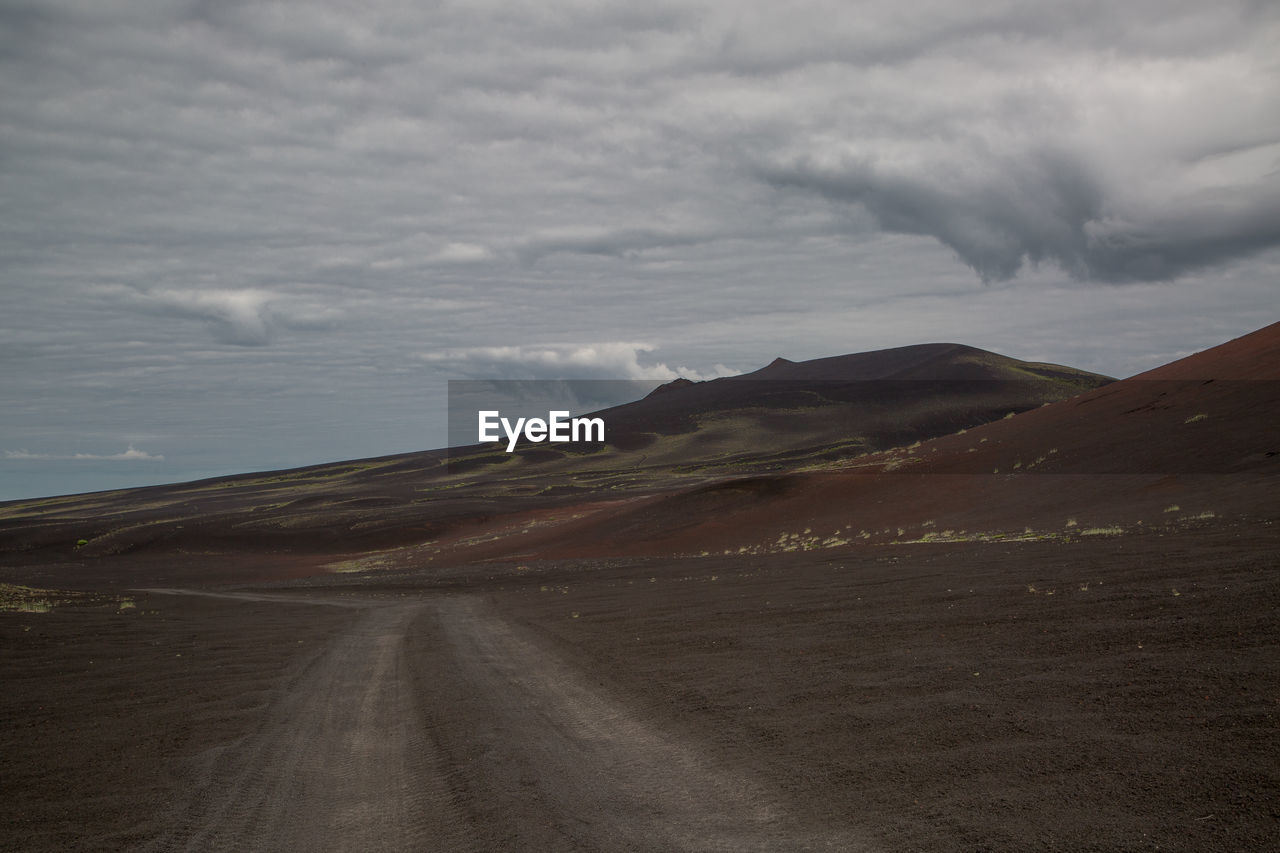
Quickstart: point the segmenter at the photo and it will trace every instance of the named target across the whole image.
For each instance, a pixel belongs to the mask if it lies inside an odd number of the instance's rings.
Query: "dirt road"
[[[401,602],[342,602],[366,607],[358,621],[299,668],[258,730],[199,759],[189,771],[194,784],[155,850],[394,850],[471,851],[509,848],[572,850],[715,851],[857,849],[848,839],[809,831],[793,823],[766,787],[742,773],[711,764],[694,745],[657,729],[503,620],[476,597],[464,596]],[[421,702],[448,702],[449,689],[416,697],[406,661],[405,633],[414,618],[429,619],[448,641],[444,649],[473,703],[460,715],[437,708],[449,731],[427,732]],[[510,824],[496,832],[490,821],[495,803],[476,803],[477,790],[498,791],[518,807],[502,810]],[[459,761],[436,744],[467,742],[472,758]],[[245,594],[259,602],[270,595]]]
[[[863,849],[851,839],[796,824],[765,785],[745,773],[711,763],[696,745],[649,722],[473,597],[450,597],[436,603],[437,617],[473,698],[487,713],[472,716],[473,766],[487,777],[480,783],[506,800],[505,814],[521,815],[523,825],[509,827],[503,843],[518,849],[672,851],[782,851]]]
[[[189,799],[179,807],[173,830],[155,846],[159,850],[468,850],[463,819],[451,806],[450,792],[437,773],[431,742],[424,736],[412,691],[406,685],[403,641],[406,625],[422,609],[420,604],[369,604],[361,619],[303,666],[293,682],[285,686],[262,727],[242,740],[202,758]]]

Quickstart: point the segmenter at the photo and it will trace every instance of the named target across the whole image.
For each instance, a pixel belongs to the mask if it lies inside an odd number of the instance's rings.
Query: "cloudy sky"
[[[1275,321],[1280,260],[1280,7],[1272,2],[744,2],[306,0],[0,0],[0,499],[96,489],[422,449],[445,443],[445,380],[476,377],[701,378],[757,368],[778,355],[800,359],[930,341],[954,341],[1124,377]]]

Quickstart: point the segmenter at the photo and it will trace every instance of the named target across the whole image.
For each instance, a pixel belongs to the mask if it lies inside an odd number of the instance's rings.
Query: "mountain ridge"
[[[1154,371],[1119,381],[1058,365],[1035,364],[956,344],[930,344],[801,362],[776,359],[763,369],[784,379],[737,377],[675,384],[668,391],[605,411],[619,434],[610,445],[577,451],[524,443],[512,454],[489,446],[427,451],[189,483],[0,505],[0,565],[104,562],[123,578],[152,567],[217,563],[220,571],[294,576],[325,571],[515,559],[618,555],[673,555],[774,548],[780,536],[824,536],[805,546],[846,548],[924,536],[926,521],[953,535],[1069,535],[1068,518],[1086,529],[1173,522],[1182,516],[1161,513],[1176,504],[1197,512],[1272,512],[1275,450],[1270,423],[1280,415],[1266,385],[1199,378],[1280,377],[1280,324]]]

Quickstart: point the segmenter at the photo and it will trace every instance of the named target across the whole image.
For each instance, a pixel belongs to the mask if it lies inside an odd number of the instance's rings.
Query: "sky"
[[[754,370],[780,355],[794,360],[944,340],[1125,377],[1277,321],[1280,238],[1280,6],[1272,2],[806,2],[708,2],[309,0],[0,0],[0,500],[183,480],[444,446],[448,380],[489,378],[700,379]]]

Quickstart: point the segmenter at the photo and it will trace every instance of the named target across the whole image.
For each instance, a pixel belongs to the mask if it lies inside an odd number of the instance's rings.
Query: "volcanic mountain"
[[[385,565],[447,552],[460,559],[484,558],[515,525],[529,542],[569,521],[623,510],[668,494],[679,504],[682,494],[756,476],[766,492],[796,473],[851,464],[860,457],[970,428],[1107,385],[1109,378],[1057,365],[1029,363],[963,345],[940,342],[794,363],[782,358],[753,373],[705,382],[676,380],[633,402],[596,413],[608,423],[608,444],[572,451],[525,443],[512,454],[492,445],[408,454],[171,485],[11,503],[0,507],[0,559],[7,563],[94,559],[123,555],[192,562],[233,552],[302,574],[334,561],[350,566]],[[638,544],[618,541],[624,550]]]
[[[661,437],[697,433],[697,449],[669,441],[657,450],[663,454],[680,453],[684,465],[724,465],[730,459],[733,467],[792,468],[796,463],[839,459],[949,433],[1067,397],[1111,381],[1106,377],[1056,365],[1025,362],[959,344],[942,343],[912,346],[798,362],[779,358],[756,372],[699,383],[678,379],[656,390],[642,400],[605,411],[611,445],[627,449],[650,447]]]
[[[630,553],[765,553],[784,550],[846,547],[866,543],[1068,539],[1206,522],[1216,518],[1267,519],[1280,511],[1280,323],[1143,374],[982,426],[864,456],[830,469],[727,479],[592,517],[548,542],[541,553],[584,556],[612,553],[622,541]]]

